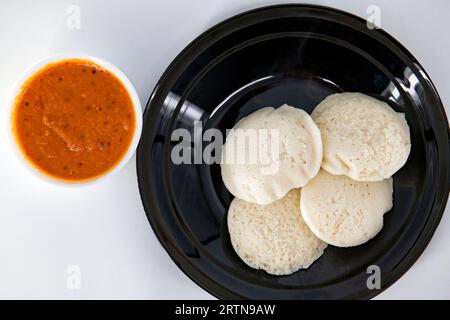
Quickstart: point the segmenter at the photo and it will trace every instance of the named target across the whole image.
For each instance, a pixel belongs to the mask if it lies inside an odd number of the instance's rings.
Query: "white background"
[[[67,189],[50,185],[35,179],[16,162],[5,139],[5,112],[1,112],[0,159],[0,298],[55,298],[206,299],[213,298],[192,282],[179,270],[159,244],[148,223],[140,201],[136,178],[134,158],[123,171],[104,183],[83,189]],[[62,51],[80,51],[108,60],[123,70],[134,84],[144,106],[159,77],[174,57],[192,40],[203,31],[224,19],[236,14],[256,7],[281,2],[277,1],[237,0],[158,0],[146,1],[90,0],[18,1],[0,0],[0,107],[3,111],[7,108],[10,88],[19,75],[39,59]],[[378,5],[381,10],[381,26],[406,46],[423,65],[433,80],[445,105],[450,106],[450,39],[448,32],[450,25],[450,1],[442,0],[428,1],[354,0],[350,1],[309,1],[340,8],[367,18],[367,5]],[[447,212],[427,249],[410,271],[393,286],[378,297],[387,299],[418,298],[450,298],[450,217]],[[66,9],[72,4],[80,5],[81,13],[81,30],[69,30],[66,25],[67,16]],[[68,290],[66,286],[68,265],[78,265],[81,269],[81,290]]]

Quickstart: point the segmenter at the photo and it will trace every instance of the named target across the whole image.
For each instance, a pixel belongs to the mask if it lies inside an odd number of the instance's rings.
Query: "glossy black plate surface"
[[[424,250],[440,220],[448,197],[449,185],[449,135],[448,124],[441,101],[428,76],[413,56],[399,43],[383,31],[368,29],[364,20],[350,14],[330,8],[305,5],[286,5],[257,9],[232,18],[212,28],[191,43],[174,61],[161,78],[150,99],[144,117],[144,128],[137,159],[138,177],[143,205],[155,233],[176,264],[196,283],[219,298],[302,299],[370,298],[381,292],[404,274]],[[285,103],[310,111],[329,94],[344,91],[357,91],[385,100],[397,111],[404,112],[411,129],[412,149],[408,162],[394,177],[394,207],[385,217],[385,227],[375,238],[362,246],[346,249],[329,246],[322,257],[307,270],[302,270],[289,276],[277,277],[247,267],[232,250],[226,225],[226,213],[232,197],[222,183],[219,165],[193,164],[174,165],[171,160],[171,150],[178,142],[170,142],[173,129],[184,128],[193,133],[195,121],[202,121],[202,128],[218,128],[224,132],[241,118],[264,106],[279,106]],[[381,290],[369,290],[366,285],[367,267],[375,264],[381,268]],[[201,146],[198,134],[190,145]]]

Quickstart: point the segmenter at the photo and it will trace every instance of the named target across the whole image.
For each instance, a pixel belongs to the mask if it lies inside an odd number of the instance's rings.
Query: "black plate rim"
[[[138,185],[143,207],[150,225],[158,240],[171,259],[185,275],[201,288],[218,299],[245,299],[245,297],[233,292],[210,279],[192,265],[190,261],[163,240],[164,236],[157,226],[152,215],[151,205],[147,205],[144,199],[141,177],[141,165],[143,161],[142,137],[137,150],[136,165]],[[420,236],[421,242],[412,247],[410,253],[401,262],[402,267],[391,276],[381,289],[356,293],[352,298],[363,299],[370,299],[378,295],[390,287],[408,271],[420,257],[429,244],[442,218],[447,203],[450,186],[450,153],[447,149],[446,157],[447,161],[445,182],[443,186],[447,186],[447,193],[435,194],[439,201],[435,201],[431,210],[437,212],[438,216],[433,222],[426,225]],[[177,64],[186,53],[208,34],[241,17],[269,10],[285,8],[306,9],[317,9],[347,16],[357,20],[366,21],[355,14],[328,6],[307,4],[287,3],[259,7],[232,16],[207,29],[188,44],[171,62],[157,82],[151,94],[144,111],[144,118],[155,116],[155,109],[150,108],[155,97],[171,74]],[[410,51],[402,45],[399,41],[382,29],[376,31],[392,42],[404,54],[413,61],[415,66],[420,72],[425,80],[429,82],[429,88],[433,93],[437,103],[435,107],[444,119],[448,121],[442,101],[429,75]],[[447,140],[450,146],[450,129],[447,125]]]

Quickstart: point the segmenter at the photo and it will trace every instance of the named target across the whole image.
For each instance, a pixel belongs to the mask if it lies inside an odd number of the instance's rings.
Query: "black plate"
[[[384,31],[368,29],[364,20],[348,13],[325,7],[305,5],[285,5],[261,8],[234,17],[212,28],[192,42],[174,61],[161,78],[150,99],[144,117],[144,128],[137,159],[138,177],[143,204],[149,220],[161,243],[178,266],[194,281],[210,293],[220,298],[300,299],[371,298],[396,281],[409,269],[426,247],[443,214],[449,191],[449,135],[448,124],[441,101],[428,76],[414,57],[399,43]],[[388,101],[395,110],[405,113],[411,130],[412,148],[408,162],[394,177],[394,207],[385,217],[385,227],[375,238],[362,246],[346,249],[329,246],[322,257],[307,270],[302,270],[289,276],[277,277],[247,267],[232,250],[226,225],[226,212],[232,198],[222,183],[218,165],[176,165],[171,162],[171,150],[176,143],[171,141],[171,132],[178,127],[193,130],[195,120],[202,120],[204,128],[230,129],[239,119],[264,106],[279,106],[285,103],[310,111],[329,94],[342,91],[358,91]],[[366,285],[367,269],[372,264],[381,268],[381,290],[369,290]]]

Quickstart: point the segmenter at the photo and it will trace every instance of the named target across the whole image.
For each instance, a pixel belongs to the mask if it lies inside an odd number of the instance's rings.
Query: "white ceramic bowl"
[[[102,181],[121,170],[129,161],[135,152],[140,139],[142,128],[142,109],[138,95],[133,85],[121,70],[105,60],[84,54],[76,53],[63,53],[50,56],[40,61],[27,70],[16,82],[13,88],[7,110],[8,114],[6,118],[8,122],[7,124],[9,140],[14,153],[16,157],[30,173],[42,180],[60,186],[84,186],[93,184]],[[126,153],[118,164],[115,165],[112,169],[97,177],[84,181],[76,182],[68,181],[51,177],[42,172],[31,163],[25,156],[19,146],[13,131],[13,114],[15,106],[16,97],[21,93],[23,86],[28,79],[48,64],[64,60],[75,58],[88,60],[104,68],[116,76],[126,88],[131,98],[135,113],[135,130],[132,141]]]

